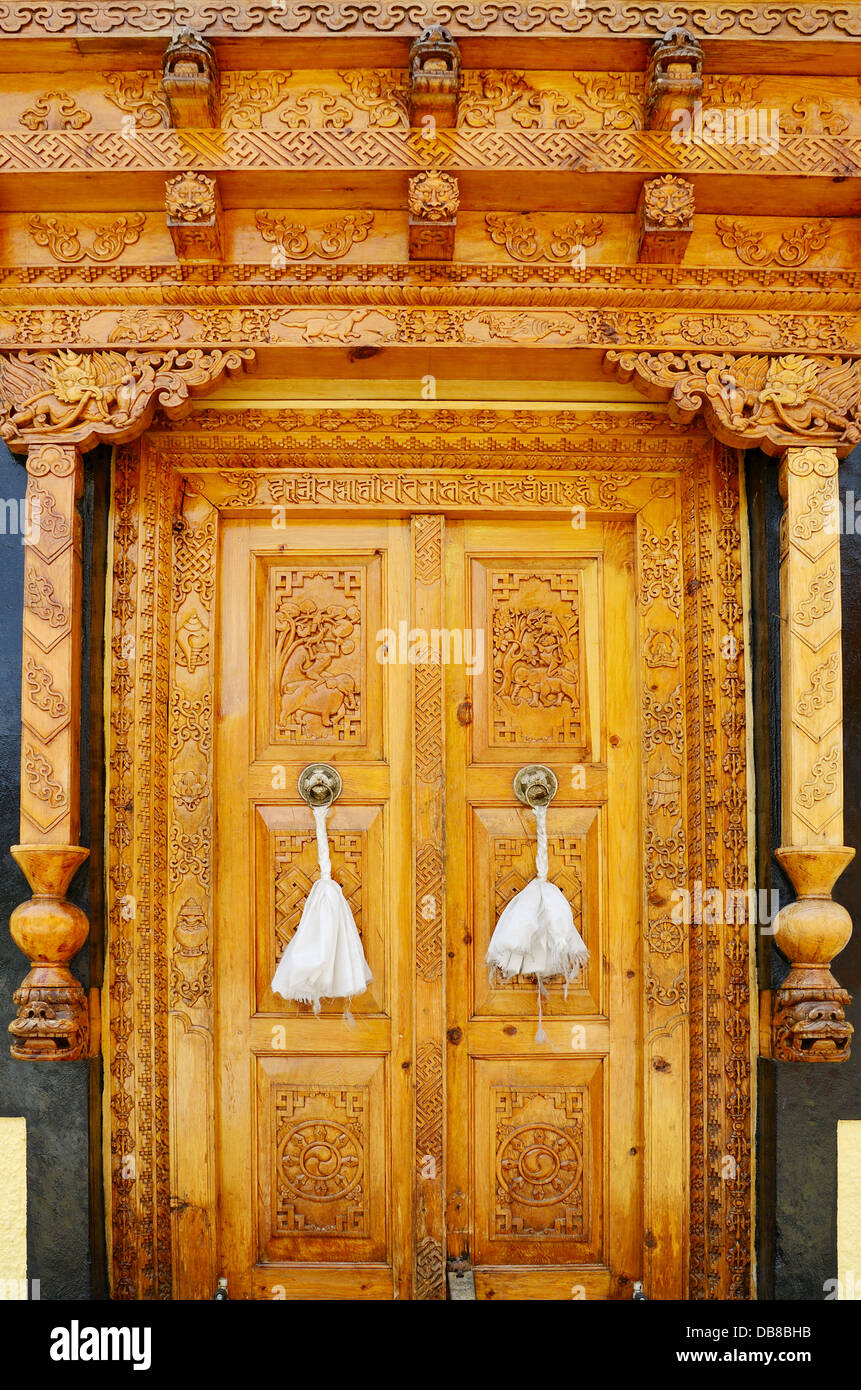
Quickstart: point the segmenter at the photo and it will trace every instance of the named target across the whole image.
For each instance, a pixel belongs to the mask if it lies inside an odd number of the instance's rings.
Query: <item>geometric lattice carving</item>
[[[423,980],[432,981],[441,977],[443,960],[441,922],[443,907],[443,861],[441,849],[437,844],[425,842],[416,848],[415,866],[416,880],[416,968]]]
[[[296,931],[310,890],[319,875],[315,834],[308,832],[276,834],[274,844],[274,890],[276,963]],[[339,883],[352,912],[361,937],[362,931],[362,888],[365,881],[364,849],[366,838],[365,834],[329,831],[329,841],[334,881]]]
[[[493,836],[491,840],[492,867],[495,922],[509,902],[535,875],[535,839],[529,837]],[[548,838],[548,877],[560,890],[571,907],[576,927],[583,935],[582,904],[582,864],[583,842],[580,837],[561,835]],[[535,981],[532,976],[516,975],[506,982],[498,978],[494,981],[494,990],[521,989],[535,994]],[[576,990],[589,988],[587,963],[581,970],[576,983]]]

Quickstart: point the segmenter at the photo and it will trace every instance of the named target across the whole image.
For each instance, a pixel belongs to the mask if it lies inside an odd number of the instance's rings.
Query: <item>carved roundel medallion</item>
[[[345,1127],[333,1121],[309,1120],[291,1126],[279,1145],[279,1161],[280,1175],[286,1196],[295,1200],[330,1201],[341,1199],[354,1190],[361,1180],[363,1168],[361,1147],[353,1134]]]
[[[565,1200],[578,1187],[582,1170],[582,1157],[578,1147],[569,1134],[558,1128],[548,1125],[528,1125],[516,1129],[507,1136],[498,1153],[498,1179],[514,1201],[532,1205],[552,1205]]]

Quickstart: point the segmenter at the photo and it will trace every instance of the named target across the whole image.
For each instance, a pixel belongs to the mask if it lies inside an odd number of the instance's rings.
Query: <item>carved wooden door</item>
[[[447,522],[447,625],[462,623],[473,633],[473,650],[484,639],[483,660],[447,668],[446,708],[459,714],[447,720],[446,796],[447,932],[447,1216],[449,1257],[468,1256],[474,1268],[477,1298],[550,1299],[629,1297],[642,1269],[642,1124],[639,1076],[640,949],[639,780],[632,528],[611,522],[574,529],[568,520],[504,521]],[[548,813],[549,878],[563,890],[591,955],[587,968],[565,993],[561,983],[548,985],[542,1011],[548,1042],[536,1042],[536,985],[531,978],[491,984],[483,961],[499,912],[535,873],[536,817],[512,794],[513,775],[527,764],[545,764],[558,776],[558,790]]]
[[[216,869],[220,1142],[221,1265],[232,1297],[345,1298],[408,1296],[410,1264],[411,1017],[409,905],[410,783],[409,674],[377,661],[377,633],[408,599],[409,525],[401,522],[307,522],[278,531],[268,523],[224,525],[220,595],[221,646],[216,761],[218,793]],[[343,775],[344,793],[328,818],[333,873],[352,907],[374,979],[366,994],[352,1002],[355,1025],[345,1026],[340,1003],[325,1003],[316,1018],[309,1006],[289,1005],[269,989],[275,964],[298,924],[303,902],[318,871],[311,813],[296,793],[298,774],[310,762],[333,762]]]
[[[473,1263],[478,1298],[629,1298],[642,1247],[642,1125],[639,1076],[639,786],[631,526],[607,522],[575,530],[567,519],[490,521],[421,516],[409,520],[291,521],[279,532],[265,522],[223,522],[220,565],[216,847],[220,1260],[232,1297],[341,1298],[444,1297],[444,1254]],[[324,1005],[319,1017],[272,994],[269,983],[317,872],[311,813],[295,792],[299,771],[314,760],[335,764],[345,787],[328,820],[333,871],[351,904],[375,979],[346,1027],[340,1003]],[[549,1043],[536,1043],[536,992],[532,980],[490,986],[483,958],[501,907],[534,873],[535,821],[511,790],[515,771],[527,763],[546,763],[560,780],[548,821],[551,877],[567,895],[592,956],[587,971],[567,992],[551,985],[543,1008]]]

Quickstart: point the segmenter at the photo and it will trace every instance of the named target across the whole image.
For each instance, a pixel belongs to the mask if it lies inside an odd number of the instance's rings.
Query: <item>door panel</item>
[[[349,1298],[405,1296],[410,1258],[411,1142],[409,936],[401,928],[409,918],[409,670],[377,661],[377,635],[408,594],[408,524],[394,522],[344,523],[294,522],[285,530],[228,521],[222,529],[216,778],[218,785],[216,876],[219,1008],[221,1250],[232,1297]],[[296,790],[299,771],[311,761],[335,761],[344,775],[344,792],[328,818],[333,873],[351,904],[374,977],[368,992],[353,1001],[354,1026],[344,1023],[341,1002],[326,1002],[316,1018],[309,1006],[287,1003],[269,989],[275,965],[298,925],[304,901],[318,873],[312,817]]]
[[[216,855],[221,1251],[232,1297],[405,1298],[440,1283],[424,1279],[439,1178],[445,1205],[447,1254],[472,1261],[478,1298],[628,1297],[642,1266],[642,1107],[639,1068],[640,793],[634,663],[614,656],[635,650],[632,524],[617,521],[574,531],[565,518],[543,520],[292,521],[276,534],[268,523],[223,523],[220,565]],[[328,821],[333,872],[352,907],[374,978],[345,1025],[340,1001],[324,1003],[319,1016],[272,993],[269,982],[318,872],[312,818],[295,787],[300,770],[312,760],[334,763],[345,785]],[[565,892],[592,958],[570,988],[549,984],[543,1010],[550,1043],[536,1044],[536,991],[531,978],[490,983],[483,959],[501,909],[535,873],[535,821],[512,793],[513,774],[526,762],[551,766],[560,784],[548,817],[550,878]],[[437,662],[399,650],[408,616],[444,628]],[[446,960],[429,959],[426,939],[440,892],[445,902]],[[421,548],[430,536],[446,553],[442,575],[428,566]],[[399,651],[384,649],[383,630],[397,636]],[[437,1086],[437,1059],[445,1053],[445,1085]],[[445,1127],[434,1108],[447,1088]]]
[[[521,1016],[535,1001],[535,981],[527,976],[490,984],[486,969],[481,968],[497,921],[506,904],[535,876],[535,817],[520,805],[509,787],[509,798],[515,806],[473,806],[471,838],[474,857],[473,880],[473,933],[474,937],[473,1012],[475,1016]],[[576,926],[590,953],[590,960],[566,991],[560,981],[548,982],[542,1012],[551,1017],[601,1013],[602,947],[598,894],[599,874],[598,848],[600,807],[557,806],[548,843],[548,879],[557,885],[571,905]]]
[[[636,651],[632,525],[614,522],[574,531],[565,518],[543,522],[476,520],[448,525],[447,625],[471,627],[486,635],[485,667],[471,676],[464,667],[449,666],[447,708],[471,707],[472,721],[449,720],[447,744],[447,865],[448,1249],[475,1264],[477,1297],[530,1298],[628,1297],[641,1269],[642,1100],[638,1069],[640,978],[639,773],[634,659],[619,659]],[[550,877],[565,892],[591,957],[587,968],[573,986],[549,985],[543,1011],[550,1042],[536,1044],[537,988],[533,979],[489,982],[484,962],[489,938],[501,910],[535,873],[535,816],[516,800],[511,784],[519,767],[535,761],[547,764],[558,776],[559,790],[547,816]]]

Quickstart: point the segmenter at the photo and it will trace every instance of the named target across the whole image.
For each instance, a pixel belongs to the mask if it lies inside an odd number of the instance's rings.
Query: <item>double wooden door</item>
[[[232,1298],[445,1298],[446,1265],[473,1273],[477,1298],[628,1298],[643,1269],[643,1184],[640,769],[632,525],[626,521],[424,516],[390,519],[287,518],[285,525],[224,519],[220,541],[216,742],[216,1038],[219,1258]],[[374,978],[345,1023],[340,1000],[314,1012],[273,995],[269,984],[317,872],[312,815],[297,793],[298,774],[311,761],[337,766],[344,788],[328,819],[333,872],[351,905]],[[535,820],[512,792],[515,772],[537,762],[552,768],[559,787],[548,816],[550,878],[565,892],[590,952],[589,966],[568,992],[552,984],[543,1005],[547,1042],[537,1042],[534,981],[491,982],[483,961],[501,908],[534,874]]]

